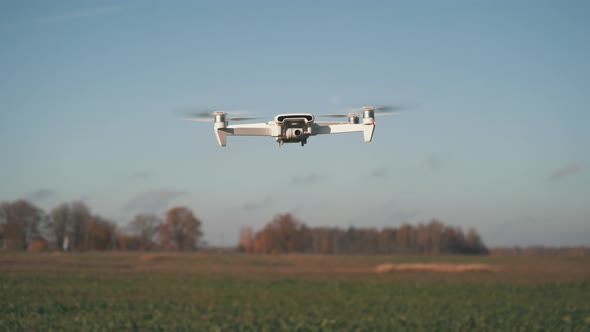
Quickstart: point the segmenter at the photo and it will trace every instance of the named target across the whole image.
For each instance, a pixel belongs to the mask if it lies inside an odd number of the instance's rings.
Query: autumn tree
[[[130,235],[136,237],[139,241],[139,250],[151,250],[156,247],[156,243],[155,238],[162,223],[161,219],[157,215],[153,214],[138,214],[127,225],[127,229],[130,233]]]
[[[276,215],[270,223],[256,236],[254,246],[257,252],[274,253],[304,252],[307,247],[311,247],[313,242],[312,238],[304,224],[295,219],[292,215],[287,213]]]
[[[88,250],[111,250],[115,248],[116,234],[116,227],[114,223],[100,216],[96,215],[91,218],[85,225],[85,234],[83,244],[83,249]]]
[[[174,207],[167,211],[165,221],[159,228],[159,234],[161,242],[163,248],[170,250],[185,251],[196,250],[199,239],[202,235],[201,228],[201,221],[195,216],[191,210],[185,207]]]
[[[239,244],[238,249],[241,252],[252,253],[254,250],[254,236],[252,230],[252,228],[248,226],[249,227],[244,227],[240,229],[240,240]]]

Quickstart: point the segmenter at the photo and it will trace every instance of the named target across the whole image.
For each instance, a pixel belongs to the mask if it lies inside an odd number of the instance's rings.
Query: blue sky
[[[82,198],[97,212],[123,225],[138,211],[160,212],[174,205],[188,205],[203,222],[207,241],[212,244],[235,244],[240,226],[262,227],[276,213],[291,212],[309,225],[379,227],[439,218],[449,224],[477,228],[488,245],[590,245],[590,130],[590,4],[586,1],[381,1],[299,1],[295,2],[181,1],[30,1],[0,2],[0,201],[25,197],[48,210],[60,202]],[[282,112],[330,113],[368,104],[400,104],[412,107],[399,115],[379,118],[372,144],[363,143],[362,134],[334,135],[311,138],[306,146],[286,145],[279,149],[272,138],[230,137],[226,148],[218,148],[211,125],[180,121],[177,110],[193,107],[246,110],[269,119]]]

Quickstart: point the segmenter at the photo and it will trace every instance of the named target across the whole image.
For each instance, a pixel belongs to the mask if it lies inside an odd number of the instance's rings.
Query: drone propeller
[[[316,116],[322,117],[326,117],[339,118],[346,117],[349,115],[345,114],[321,114]]]
[[[381,115],[395,113],[405,108],[401,106],[364,106],[359,110],[363,111],[367,110],[371,111],[371,110],[375,112],[375,115]]]
[[[227,122],[228,121],[245,121],[250,120],[261,119],[261,117],[226,117]],[[203,118],[187,117],[189,118],[184,118],[185,120],[199,122],[215,122],[215,118],[213,117],[207,118]]]
[[[262,119],[262,117],[257,117],[251,116],[249,117],[228,117],[227,120],[236,121],[245,121],[249,120]]]
[[[214,118],[199,118],[187,117],[183,117],[185,118],[181,118],[184,120],[198,122],[214,122]]]
[[[186,120],[200,122],[215,122],[215,115],[226,115],[226,119],[232,121],[243,121],[250,120],[259,119],[262,117],[244,116],[227,116],[229,114],[241,114],[244,112],[237,111],[233,111],[229,112],[221,110],[213,110],[215,111],[187,112]]]
[[[352,116],[362,114],[362,111],[368,110],[369,111],[374,111],[375,116],[389,115],[396,113],[405,108],[401,106],[363,106],[363,107],[350,110],[351,111],[347,113],[325,114],[321,114],[317,116],[322,117],[343,118]]]

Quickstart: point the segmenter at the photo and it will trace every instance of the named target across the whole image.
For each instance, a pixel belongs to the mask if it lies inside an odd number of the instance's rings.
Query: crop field
[[[408,330],[441,331],[508,331],[512,330],[549,331],[590,331],[590,257],[487,257],[465,256],[339,256],[204,254],[134,253],[0,253],[0,331],[178,331],[385,331]],[[399,263],[406,267],[419,262],[421,266],[477,263],[492,267],[481,271],[445,272],[441,270],[399,270],[376,274],[376,266],[387,263]]]

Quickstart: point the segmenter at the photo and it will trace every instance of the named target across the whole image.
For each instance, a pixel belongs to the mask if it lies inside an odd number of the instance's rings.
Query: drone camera
[[[286,131],[286,137],[289,138],[298,138],[302,136],[304,132],[302,128],[288,128]]]

